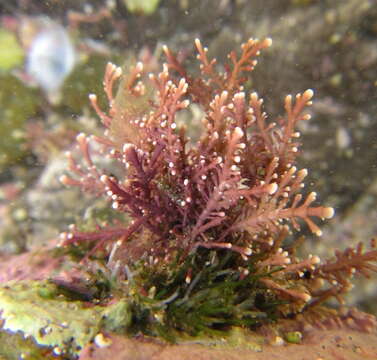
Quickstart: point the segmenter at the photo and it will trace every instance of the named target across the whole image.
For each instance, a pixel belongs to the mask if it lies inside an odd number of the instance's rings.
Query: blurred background
[[[89,105],[88,93],[96,93],[102,101],[102,79],[106,63],[110,61],[125,67],[139,59],[148,62],[152,68],[163,62],[162,45],[166,44],[186,60],[189,67],[196,67],[193,42],[198,36],[208,48],[210,56],[217,57],[219,66],[226,60],[226,55],[250,37],[272,37],[274,46],[263,52],[247,86],[251,90],[255,90],[265,99],[265,108],[271,120],[283,114],[283,100],[286,94],[300,92],[312,87],[315,95],[311,121],[300,124],[303,147],[298,166],[310,169],[307,191],[317,191],[320,203],[336,207],[336,217],[323,225],[324,235],[319,239],[308,235],[303,251],[316,253],[323,257],[331,256],[335,248],[343,249],[362,241],[367,243],[377,234],[377,2],[373,0],[100,0],[83,1],[63,0],[0,0],[0,250],[3,264],[10,254],[21,253],[52,240],[71,223],[100,217],[103,200],[84,196],[76,189],[68,189],[59,184],[58,178],[66,169],[64,152],[73,148],[75,136],[81,131],[93,134],[101,133],[101,124]],[[349,301],[377,314],[376,280],[359,282]],[[192,106],[190,119],[193,130],[200,119],[200,110]]]

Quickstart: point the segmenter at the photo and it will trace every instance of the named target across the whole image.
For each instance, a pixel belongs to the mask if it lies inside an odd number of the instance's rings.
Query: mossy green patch
[[[156,10],[159,4],[160,0],[124,0],[124,2],[128,10],[132,13],[140,13],[142,14],[149,15],[153,14]]]
[[[0,52],[0,71],[8,71],[18,66],[22,65],[24,57],[24,52],[17,40],[14,34],[10,32],[0,28],[0,49],[3,49]]]
[[[167,341],[176,342],[187,335],[198,339],[210,336],[223,336],[236,327],[254,328],[263,323],[267,324],[275,319],[277,307],[283,303],[275,298],[260,300],[258,294],[266,292],[258,280],[259,275],[253,275],[252,263],[249,267],[249,275],[241,278],[239,272],[233,270],[234,264],[238,260],[237,255],[229,253],[225,254],[221,258],[214,252],[204,250],[186,258],[185,264],[158,265],[150,268],[143,266],[142,262],[134,266],[130,271],[126,292],[133,306],[134,313],[132,326],[136,333],[140,331],[150,335],[163,337]],[[187,282],[187,273],[196,274]]]

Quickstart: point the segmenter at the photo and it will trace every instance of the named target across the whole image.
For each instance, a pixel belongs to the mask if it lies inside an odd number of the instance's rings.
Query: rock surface
[[[377,359],[377,333],[369,334],[340,329],[328,331],[315,330],[304,336],[301,344],[265,345],[261,352],[257,352],[240,348],[232,349],[217,348],[194,344],[190,345],[163,345],[155,342],[127,339],[116,336],[109,337],[111,344],[105,347],[100,347],[94,343],[88,346],[81,352],[80,360],[105,360],[109,359],[136,360],[209,360],[298,360],[340,360],[345,359],[349,360],[372,359]]]

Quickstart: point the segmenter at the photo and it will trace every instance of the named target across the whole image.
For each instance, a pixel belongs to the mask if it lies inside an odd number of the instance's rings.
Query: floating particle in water
[[[65,79],[73,69],[75,62],[75,50],[67,33],[63,27],[57,24],[49,24],[43,28],[35,37],[31,44],[27,58],[26,67],[27,72],[39,85],[48,95],[57,94]]]
[[[346,128],[342,127],[338,127],[336,131],[336,144],[338,148],[343,150],[348,148],[350,146],[351,142],[351,138],[349,133]]]

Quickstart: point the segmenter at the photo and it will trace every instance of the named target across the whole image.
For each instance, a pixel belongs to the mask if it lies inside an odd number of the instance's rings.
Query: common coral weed
[[[250,255],[254,236],[266,232],[272,235],[279,231],[281,220],[289,220],[298,228],[296,220],[300,218],[307,222],[312,231],[319,234],[320,230],[309,217],[330,218],[334,211],[330,208],[310,206],[316,197],[312,192],[302,204],[299,192],[307,170],[297,171],[293,164],[298,152],[296,123],[310,116],[303,113],[305,107],[310,104],[313,92],[309,90],[297,95],[295,101],[288,95],[285,101],[286,115],[279,123],[266,124],[267,115],[262,110],[262,101],[255,92],[247,97],[243,87],[244,75],[253,70],[260,50],[269,46],[271,39],[261,41],[249,40],[243,47],[241,57],[237,59],[235,53],[230,54],[231,63],[222,75],[215,70],[215,60],[208,60],[206,50],[197,39],[196,43],[203,77],[191,78],[169,50],[165,48],[168,60],[159,76],[149,74],[150,84],[144,84],[142,63],[138,63],[123,84],[123,96],[129,97],[127,104],[144,97],[143,102],[152,102],[149,108],[136,109],[120,108],[112,94],[114,83],[121,75],[122,70],[109,63],[107,68],[104,83],[110,106],[109,114],[105,114],[98,107],[95,94],[89,95],[93,105],[108,130],[106,139],[96,139],[109,149],[111,156],[119,161],[125,169],[124,179],[120,179],[102,174],[92,162],[88,136],[79,133],[77,139],[87,164],[87,170],[80,169],[70,156],[70,170],[80,176],[77,180],[63,176],[62,183],[79,185],[88,190],[106,194],[112,202],[113,208],[131,215],[134,223],[123,230],[107,229],[90,234],[72,233],[66,241],[73,242],[94,237],[104,245],[108,239],[122,238],[125,243],[136,242],[131,239],[134,233],[148,229],[151,236],[145,251],[159,257],[168,252],[166,245],[190,251],[199,246],[210,248],[228,248],[245,256]],[[196,146],[189,148],[184,127],[177,128],[176,114],[189,106],[191,102],[199,103],[207,113],[203,121],[203,135]],[[111,139],[111,130],[114,122],[128,122],[123,128],[124,134],[115,135],[121,142]],[[168,69],[176,70],[182,77],[175,80]],[[152,86],[155,91],[146,98],[147,88]]]
[[[299,312],[332,296],[338,296],[349,288],[351,272],[365,273],[369,270],[376,270],[370,262],[377,259],[377,251],[348,250],[322,265],[317,255],[301,260],[296,256],[294,245],[284,245],[283,241],[292,228],[299,230],[299,222],[306,223],[312,232],[320,237],[321,231],[313,219],[331,218],[335,212],[331,207],[313,206],[317,193],[311,192],[304,198],[301,193],[308,170],[296,168],[295,163],[300,147],[297,122],[310,120],[310,115],[304,111],[311,103],[313,91],[309,89],[295,96],[287,95],[284,102],[285,115],[274,121],[268,121],[263,102],[256,92],[247,93],[245,83],[256,65],[259,52],[272,44],[270,39],[260,40],[250,39],[241,46],[241,55],[231,52],[223,71],[219,71],[216,59],[209,59],[205,48],[197,38],[195,42],[201,75],[191,75],[171,51],[163,47],[167,60],[159,74],[147,74],[141,61],[124,76],[121,68],[109,63],[105,71],[104,88],[109,104],[107,113],[99,108],[96,95],[90,95],[90,100],[105,127],[105,137],[91,137],[100,144],[104,153],[119,162],[123,176],[107,175],[97,168],[92,159],[91,138],[81,133],[76,137],[86,165],[82,168],[68,152],[70,176],[62,175],[63,184],[80,186],[83,190],[105,195],[115,209],[132,219],[125,224],[101,227],[91,232],[81,232],[76,229],[62,234],[63,246],[85,243],[92,244],[88,257],[100,250],[107,252],[107,262],[127,284],[124,290],[130,294],[131,279],[140,294],[154,300],[153,311],[165,311],[161,322],[184,330],[190,318],[182,315],[186,306],[186,315],[195,310],[198,318],[188,330],[195,332],[212,327],[216,321],[202,320],[210,318],[226,324],[257,324],[272,307],[282,316]],[[204,110],[201,137],[195,145],[190,144],[185,127],[177,123],[177,116],[194,102]],[[118,80],[120,85],[116,97],[112,92]],[[325,280],[326,285],[319,286],[313,278]],[[239,307],[247,312],[239,315]],[[310,271],[312,277],[303,276]]]

